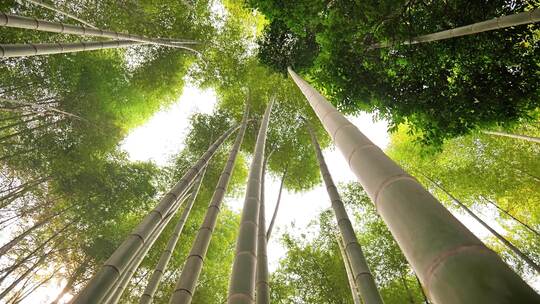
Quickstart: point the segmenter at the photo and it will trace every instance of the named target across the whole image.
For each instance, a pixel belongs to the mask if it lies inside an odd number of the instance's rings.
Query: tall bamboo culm
[[[114,285],[131,261],[149,238],[151,234],[160,224],[165,217],[171,212],[175,212],[177,210],[172,210],[178,198],[184,195],[199,172],[208,162],[220,146],[232,133],[238,129],[238,125],[227,131],[215,141],[194,165],[190,168],[173,188],[162,198],[160,202],[139,224],[131,233],[127,238],[105,263],[101,270],[95,274],[90,281],[72,301],[71,303],[99,303],[108,292],[110,288]]]
[[[158,39],[124,33],[81,26],[43,20],[15,15],[7,14],[0,11],[0,26],[16,28],[36,30],[40,31],[87,36],[91,36],[121,40],[126,40],[135,41],[159,45],[177,48],[181,48],[190,50],[192,49],[177,44],[168,42],[163,39]]]
[[[228,304],[234,304],[253,303],[256,277],[257,243],[258,223],[260,200],[260,190],[267,129],[273,102],[273,97],[267,107],[260,126],[254,151],[247,184],[244,205],[242,212],[239,231],[236,244],[236,252],[229,284],[228,299]]]
[[[55,43],[33,44],[0,44],[0,58],[6,58],[28,56],[45,55],[65,53],[88,51],[115,48],[123,48],[141,44],[141,42],[126,40],[115,40],[113,41],[96,41],[72,43]]]
[[[471,35],[484,32],[521,25],[535,23],[540,21],[540,9],[533,9],[533,10],[506,16],[498,17],[493,19],[447,30],[415,37],[408,40],[395,43],[380,43],[372,45],[371,48],[383,48],[390,47],[393,45],[409,45],[435,41],[448,39],[462,36]]]
[[[539,137],[535,137],[523,135],[507,133],[506,132],[492,131],[486,131],[485,129],[482,133],[490,135],[506,137],[517,139],[525,140],[531,142],[540,143],[540,139]]]
[[[193,243],[190,253],[182,270],[176,286],[170,300],[170,304],[190,304],[196,288],[197,281],[202,269],[205,256],[211,240],[212,234],[215,228],[222,201],[225,195],[243,139],[247,125],[248,110],[246,106],[241,126],[231,150],[227,161],[217,184],[204,219]]]
[[[374,203],[377,210],[388,227],[409,262],[419,277],[431,301],[439,304],[452,303],[539,303],[540,296],[503,262],[494,252],[490,250],[455,218],[426,190],[414,179],[389,158],[328,102],[325,98],[293,71],[289,68],[289,73],[305,96],[359,181]]]
[[[265,204],[265,179],[267,163],[272,153],[271,153],[264,159],[261,178],[259,213],[259,227],[257,235],[257,246],[256,279],[256,304],[270,304],[270,293],[268,275],[268,265],[267,246],[266,227]]]
[[[350,261],[345,251],[342,238],[338,235],[336,235],[336,240],[338,244],[343,263],[346,271],[346,273],[354,304],[362,304],[354,278],[354,276],[351,268]]]
[[[140,299],[141,304],[151,303],[154,295],[159,286],[162,277],[173,254],[176,246],[188,217],[195,202],[206,170],[206,167],[200,174],[194,186],[187,205],[184,208],[176,226],[169,240],[166,248],[163,252],[153,273],[148,282]]]
[[[53,6],[43,2],[44,1],[36,0],[23,0],[25,1],[42,7],[57,13],[63,15],[80,23],[88,27],[96,29],[98,28],[88,22],[80,18],[67,12],[61,10]]]
[[[321,174],[323,178],[330,200],[332,208],[334,212],[340,233],[343,240],[345,252],[350,261],[355,283],[359,290],[360,296],[365,304],[382,304],[383,302],[376,285],[361,248],[346,210],[329,171],[314,132],[306,120],[306,125],[309,132],[319,165]]]

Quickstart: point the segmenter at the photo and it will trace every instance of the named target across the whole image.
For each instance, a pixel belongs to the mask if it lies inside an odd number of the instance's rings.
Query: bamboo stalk
[[[342,239],[340,236],[336,236],[336,240],[338,244],[346,272],[347,277],[352,296],[354,304],[362,304],[354,278],[354,276],[352,272],[350,261],[345,251]]]
[[[442,186],[426,175],[422,174],[430,183],[442,191],[456,203],[468,214],[472,217],[485,228],[501,242],[524,261],[533,269],[540,275],[540,266],[538,265],[530,258],[524,253],[522,252],[514,245],[495,230],[485,222],[481,219],[464,204],[454,196]]]
[[[308,101],[330,136],[343,155],[355,175],[374,203],[376,208],[411,265],[419,277],[432,302],[443,304],[450,303],[533,303],[540,302],[540,296],[503,262],[494,252],[490,250],[439,203],[431,194],[387,156],[340,113],[318,92],[289,68],[289,73]]]
[[[254,150],[254,154],[250,169],[243,208],[241,218],[239,232],[237,237],[236,250],[229,287],[228,298],[228,304],[253,303],[254,299],[257,252],[257,240],[260,200],[260,187],[265,147],[266,137],[270,114],[274,100],[273,97],[267,107],[260,126]]]
[[[508,216],[514,220],[519,223],[533,233],[538,237],[540,237],[540,232],[539,232],[530,226],[509,213],[509,211],[504,209],[497,204],[493,201],[482,196],[481,197],[490,204],[494,206]]]
[[[355,233],[343,203],[331,176],[318,142],[310,125],[306,120],[306,126],[309,132],[319,165],[321,174],[323,178],[331,203],[336,219],[338,226],[344,245],[347,256],[350,260],[355,282],[359,290],[362,301],[366,304],[383,304],[383,302],[376,285]]]
[[[149,280],[143,293],[140,299],[140,303],[151,303],[154,295],[159,286],[162,277],[173,254],[175,248],[194,203],[197,197],[206,169],[205,167],[200,174],[194,186],[187,205],[185,207],[174,230],[172,235],[169,240],[166,248],[163,252],[153,273]]]
[[[113,40],[111,41],[96,41],[72,43],[54,43],[32,44],[0,44],[0,58],[5,58],[31,56],[57,54],[77,52],[97,50],[116,48],[124,48],[135,45],[139,45],[142,43],[128,40]]]
[[[430,42],[475,34],[500,29],[521,25],[535,23],[540,21],[540,9],[537,8],[532,10],[511,15],[494,18],[494,19],[476,23],[451,29],[429,34],[419,36],[412,38],[409,40],[396,43],[378,43],[371,46],[372,49],[381,48],[386,48],[396,44],[401,45],[409,45],[421,43]]]
[[[494,131],[488,131],[484,130],[481,132],[485,134],[492,135],[506,137],[524,140],[531,142],[540,143],[540,138],[536,137],[528,136],[524,135],[514,134],[504,132]]]
[[[237,130],[238,126],[234,126],[228,130],[214,142],[195,164],[189,169],[175,186],[162,198],[160,202],[139,224],[128,237],[104,264],[102,268],[71,302],[74,303],[95,303],[100,302],[119,278],[136,254],[142,247],[153,231],[159,225],[169,212],[176,212],[173,209],[175,201],[184,194],[201,169],[205,166],[220,146],[233,132]]]
[[[169,302],[172,304],[190,304],[197,285],[197,281],[201,272],[203,266],[203,262],[206,255],[217,220],[221,205],[226,192],[243,139],[247,125],[248,110],[246,106],[242,123],[226,163],[221,174],[211,200],[204,219],[194,241],[189,255],[182,270],[174,291]]]
[[[54,22],[21,16],[8,14],[0,12],[0,26],[3,26],[15,28],[28,29],[41,31],[86,36],[90,36],[120,40],[127,40],[153,44],[176,48],[180,48],[196,52],[195,50],[178,44],[168,42],[162,39],[156,39],[143,36],[107,30],[89,28],[89,27]]]
[[[30,0],[23,0],[33,4],[37,5],[55,12],[65,16],[78,22],[88,27],[95,29],[97,29],[98,28],[88,22],[76,16],[69,13],[56,8],[53,6],[43,2],[44,1]]]
[[[284,171],[281,179],[280,186],[276,203],[274,210],[266,235],[267,243],[270,238],[275,222],[279,208],[281,200],[282,192],[284,184],[288,169],[288,167],[286,167]]]
[[[265,180],[267,163],[273,151],[268,154],[268,156],[264,158],[261,177],[260,188],[260,196],[258,224],[259,228],[257,234],[257,246],[256,277],[256,304],[270,304],[270,296],[268,266],[267,245],[266,230],[265,207]]]

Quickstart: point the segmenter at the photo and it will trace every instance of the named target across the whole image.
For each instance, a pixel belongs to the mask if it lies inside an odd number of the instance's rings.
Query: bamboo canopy
[[[194,241],[189,255],[187,258],[176,286],[170,300],[170,304],[190,303],[196,288],[197,281],[203,266],[203,262],[211,240],[212,234],[215,228],[222,201],[225,195],[235,164],[238,153],[241,146],[247,125],[248,110],[246,108],[241,126],[229,155],[228,159],[221,174],[214,192],[204,219]]]
[[[428,298],[436,303],[536,303],[540,301],[540,296],[503,262],[498,255],[489,249],[464,226],[456,219],[421,185],[388,157],[340,113],[319,93],[289,67],[288,72],[304,95],[363,187],[374,203],[376,208],[428,293]]]
[[[529,11],[528,11],[506,16],[499,17],[489,20],[472,24],[438,32],[419,36],[412,38],[409,40],[403,41],[396,43],[378,43],[371,46],[372,49],[381,48],[386,48],[396,44],[401,45],[409,45],[448,39],[462,36],[471,35],[483,32],[506,28],[526,24],[536,23],[540,21],[540,9],[534,9]]]
[[[128,40],[114,40],[112,41],[96,41],[72,43],[54,43],[32,44],[0,44],[0,58],[20,57],[27,56],[46,55],[55,54],[76,52],[96,50],[115,48],[122,48],[142,44],[139,42]]]

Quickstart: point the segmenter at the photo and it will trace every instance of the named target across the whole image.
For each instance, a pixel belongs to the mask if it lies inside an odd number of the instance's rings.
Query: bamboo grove
[[[261,303],[539,303],[540,251],[540,98],[540,38],[540,9],[535,1],[493,1],[480,9],[476,3],[458,0],[435,3],[408,1],[365,1],[361,3],[322,1],[207,0],[195,1],[56,1],[12,0],[0,3],[0,303]],[[184,97],[191,87],[216,93],[212,111],[191,113],[185,134],[170,125],[150,137],[174,134],[183,140],[170,159],[162,163],[133,160],[125,149],[130,134]],[[365,114],[388,122],[390,144],[383,149],[357,127],[358,118]],[[291,209],[309,199],[312,192],[325,208]],[[282,217],[311,221],[305,228],[280,223]],[[335,146],[347,168],[339,166],[330,149]],[[346,184],[339,182],[345,170],[356,179]],[[145,141],[137,149],[155,148]],[[275,254],[284,251],[276,263]]]

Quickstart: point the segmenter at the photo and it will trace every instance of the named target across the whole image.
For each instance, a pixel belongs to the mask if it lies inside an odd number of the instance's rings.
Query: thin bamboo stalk
[[[173,254],[175,248],[194,203],[197,197],[205,173],[206,167],[200,174],[195,184],[187,205],[186,205],[172,234],[169,240],[166,248],[163,252],[153,273],[149,280],[143,293],[140,299],[140,303],[151,303],[154,295],[159,286],[162,277]]]
[[[154,230],[159,225],[169,212],[174,212],[177,210],[172,210],[177,199],[187,192],[189,186],[198,174],[201,169],[205,166],[220,146],[233,132],[237,130],[238,126],[235,126],[226,131],[223,135],[218,138],[201,157],[184,175],[176,185],[162,198],[160,202],[140,223],[120,246],[105,263],[102,268],[71,302],[74,303],[95,303],[100,302],[119,278],[136,254],[143,246],[146,241]]]
[[[67,53],[87,51],[117,48],[124,48],[135,45],[140,45],[141,42],[126,40],[114,40],[110,41],[96,41],[72,43],[54,43],[32,44],[0,44],[0,58],[5,58],[29,56],[45,55]]]
[[[509,211],[504,209],[497,204],[493,201],[482,196],[481,197],[490,204],[494,206],[508,216],[514,220],[519,223],[533,233],[538,237],[540,237],[540,232],[539,232],[530,226],[509,213]]]
[[[90,36],[120,40],[126,40],[135,41],[171,47],[176,48],[180,48],[196,52],[195,50],[178,44],[170,43],[164,40],[145,37],[143,36],[130,34],[107,30],[89,28],[89,27],[54,22],[21,16],[8,14],[0,12],[0,26],[35,30],[49,32],[86,36]]]
[[[247,126],[248,109],[246,108],[240,130],[230,151],[228,159],[223,169],[212,197],[204,219],[194,241],[189,255],[182,270],[174,291],[169,302],[172,304],[190,304],[197,285],[197,281],[201,272],[203,266],[203,262],[206,255],[217,220],[218,215],[233,171],[236,160]]]
[[[260,126],[254,151],[254,154],[250,169],[246,191],[245,199],[241,217],[239,232],[237,237],[236,250],[229,287],[228,298],[228,304],[253,303],[254,299],[257,252],[257,240],[260,200],[260,191],[262,171],[266,139],[266,134],[268,127],[270,114],[274,100],[273,97],[267,107]]]
[[[506,137],[524,140],[537,143],[540,143],[540,138],[536,137],[528,136],[524,135],[514,134],[504,132],[494,131],[488,131],[484,130],[481,132],[485,134],[492,135]]]
[[[266,235],[267,243],[270,238],[275,222],[279,208],[281,200],[282,192],[284,184],[288,169],[288,167],[286,167],[284,171],[281,179],[280,186],[276,203],[274,210]]]
[[[490,250],[445,209],[427,190],[389,158],[328,102],[325,98],[293,71],[289,68],[289,74],[304,94],[325,128],[347,161],[358,180],[375,204],[376,208],[424,286],[429,298],[434,302],[442,304],[451,303],[535,303],[540,301],[540,296],[503,262],[494,252]]]
[[[315,135],[309,123],[306,120],[306,126],[309,132],[319,165],[321,174],[323,178],[328,193],[338,226],[344,245],[346,253],[350,260],[355,282],[359,290],[362,301],[366,304],[382,304],[383,302],[376,285],[360,245],[358,241],[350,220],[340,196],[334,183]]]
[[[78,22],[88,27],[95,29],[97,29],[98,28],[88,22],[76,16],[64,11],[60,10],[53,6],[43,2],[44,1],[30,0],[23,0],[33,4],[37,5],[55,12],[65,16]]]
[[[270,304],[270,294],[268,274],[267,240],[266,235],[265,203],[265,180],[267,163],[273,151],[264,159],[263,164],[260,186],[260,198],[258,224],[259,228],[257,234],[257,240],[256,283],[256,304]]]
[[[524,253],[485,222],[481,219],[464,204],[454,196],[440,184],[436,182],[431,178],[424,174],[422,174],[430,183],[442,191],[456,203],[466,212],[485,228],[500,241],[524,261],[540,275],[540,266],[538,265],[530,258]]]
[[[529,11],[528,11],[506,16],[499,17],[489,20],[472,24],[438,32],[419,36],[412,38],[409,40],[396,43],[378,43],[371,46],[372,49],[390,47],[395,44],[402,45],[409,45],[435,41],[448,39],[462,36],[471,35],[484,32],[516,26],[526,24],[536,23],[536,22],[540,21],[540,9],[534,9]]]
[[[336,236],[336,240],[338,244],[346,272],[347,277],[352,296],[354,304],[362,304],[362,302],[359,295],[358,289],[355,282],[353,273],[352,272],[350,261],[345,251],[342,239],[340,236]]]

